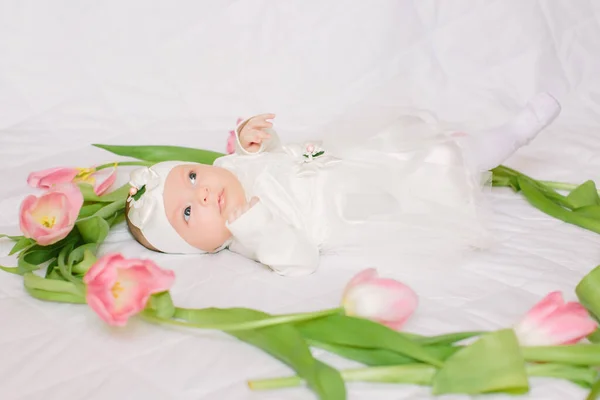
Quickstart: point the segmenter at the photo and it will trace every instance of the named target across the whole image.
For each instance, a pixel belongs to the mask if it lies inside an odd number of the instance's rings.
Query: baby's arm
[[[246,155],[255,154],[267,151],[274,151],[281,150],[281,143],[277,134],[272,128],[273,124],[267,120],[275,118],[275,114],[262,114],[247,119],[241,122],[235,129],[236,137],[235,149],[237,154],[244,154]]]
[[[233,236],[234,240],[230,248],[233,252],[238,252],[268,266],[280,275],[293,276],[299,276],[311,274],[317,269],[319,262],[319,251],[316,245],[310,242],[304,233],[288,224],[274,217],[261,202],[257,202],[249,210],[227,225]]]

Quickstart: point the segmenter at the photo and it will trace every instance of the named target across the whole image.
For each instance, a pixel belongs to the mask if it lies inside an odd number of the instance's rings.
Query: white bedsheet
[[[577,183],[590,178],[600,183],[600,0],[481,0],[269,1],[255,0],[52,2],[0,1],[0,232],[18,234],[18,206],[30,191],[25,182],[28,172],[60,165],[84,166],[117,158],[91,147],[90,143],[187,145],[223,151],[227,133],[238,116],[274,111],[278,130],[285,139],[296,140],[317,136],[333,123],[346,122],[347,129],[369,129],[387,120],[401,107],[418,107],[434,111],[441,118],[464,129],[493,125],[508,117],[538,91],[551,91],[563,102],[564,112],[554,125],[506,163],[535,177]],[[176,270],[175,303],[186,307],[251,307],[275,313],[311,310],[335,306],[348,279],[358,270],[371,265],[413,287],[420,296],[420,307],[405,329],[426,335],[461,330],[495,329],[508,326],[550,290],[563,290],[567,299],[575,299],[574,287],[584,274],[600,262],[599,236],[545,216],[512,192],[498,188],[490,195],[496,213],[492,224],[500,243],[461,265],[440,265],[436,270],[420,270],[399,260],[377,260],[367,265],[363,260],[328,257],[317,274],[302,278],[282,278],[256,264],[227,252],[212,256],[157,256],[136,245],[124,229],[113,232],[103,250],[153,258],[162,266]],[[42,303],[26,295],[19,277],[0,273],[0,400],[208,399],[314,399],[306,388],[252,394],[245,385],[248,379],[286,375],[291,371],[262,352],[219,333],[177,331],[136,322],[123,329],[109,329],[85,306]],[[349,399],[430,399],[428,388],[366,384],[349,384]],[[582,399],[585,391],[567,382],[533,378],[530,399]],[[6,255],[11,244],[0,240],[0,255]],[[318,353],[336,365],[350,365],[323,353]],[[0,257],[0,265],[13,265],[12,257]]]

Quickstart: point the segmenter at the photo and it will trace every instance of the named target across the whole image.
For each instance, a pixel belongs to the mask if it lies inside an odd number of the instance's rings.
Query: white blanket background
[[[84,166],[118,159],[89,144],[174,144],[224,151],[226,138],[237,118],[263,112],[276,112],[276,129],[286,141],[314,138],[333,128],[366,131],[388,121],[402,106],[432,110],[439,118],[466,130],[501,123],[538,91],[551,91],[563,103],[563,114],[550,129],[506,163],[538,178],[576,182],[600,177],[600,0],[375,0],[371,1],[313,0],[186,0],[66,1],[0,0],[0,232],[18,234],[18,206],[26,194],[34,192],[24,183],[29,172],[56,166]],[[25,295],[20,278],[0,273],[0,398],[4,400],[65,399],[312,399],[314,395],[303,388],[252,394],[246,387],[246,379],[285,375],[291,371],[265,354],[218,333],[193,333],[135,323],[122,330],[109,329],[85,306],[45,304]],[[550,290],[563,290],[567,299],[574,299],[573,287],[586,272],[599,263],[598,236],[549,218],[526,204],[523,199],[507,190],[495,190],[491,196],[497,212],[493,226],[502,242],[497,248],[479,255],[470,263],[423,272],[397,260],[378,260],[373,267],[414,287],[421,297],[420,307],[406,329],[427,334],[476,329],[495,329],[507,326]],[[175,269],[178,277],[173,293],[177,304],[192,307],[248,306],[271,312],[303,311],[335,306],[348,278],[366,265],[356,260],[326,259],[319,273],[302,279],[280,278],[256,264],[231,254],[197,257],[156,256],[139,247],[123,229],[113,233],[103,251],[119,251],[129,256],[154,257],[163,267]],[[429,390],[419,387],[351,384],[348,399],[429,399]],[[530,399],[583,399],[584,392],[573,385],[548,379],[533,379]],[[11,244],[0,241],[0,255],[5,256]],[[0,265],[13,265],[12,257],[0,257]],[[324,354],[334,365],[351,365]]]

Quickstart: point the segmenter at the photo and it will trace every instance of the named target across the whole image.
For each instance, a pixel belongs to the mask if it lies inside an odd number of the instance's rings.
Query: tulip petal
[[[574,302],[564,303],[561,292],[552,292],[534,306],[514,328],[520,343],[527,346],[556,345],[576,343],[590,334],[597,328],[597,323],[591,319],[587,311],[580,303]]]
[[[99,293],[95,293],[89,290],[88,291],[86,296],[86,300],[91,309],[103,320],[107,323],[111,325],[120,325],[115,320],[109,310],[111,307],[101,300],[106,297]]]
[[[117,176],[117,168],[113,168],[113,169],[109,176],[101,183],[94,188],[94,191],[97,196],[99,196],[103,194],[113,185],[116,180]]]
[[[563,306],[562,310],[579,316],[583,318],[589,318],[589,313],[585,307],[581,304],[577,302],[568,302]]]
[[[418,303],[418,297],[409,287],[393,279],[378,278],[377,269],[369,268],[358,273],[350,280],[345,289],[342,300],[342,304],[347,314],[366,318],[388,326],[393,329],[399,329],[414,312]]]
[[[49,188],[54,185],[70,182],[73,180],[78,173],[77,169],[66,167],[59,167],[33,172],[28,176],[27,181],[28,185],[37,188]]]
[[[351,288],[358,285],[372,280],[377,278],[378,274],[376,268],[369,268],[361,271],[354,276],[348,283],[346,287]]]
[[[83,278],[83,282],[87,285],[93,284],[100,286],[113,286],[117,280],[117,272],[116,268],[107,267],[110,265],[114,265],[125,259],[121,254],[114,253],[112,254],[108,254],[98,259],[88,270]]]
[[[32,232],[35,226],[31,220],[31,211],[35,206],[37,199],[35,195],[30,195],[25,198],[21,204],[19,215],[20,221],[20,229],[24,236],[28,238],[32,238]]]
[[[57,224],[59,220],[62,221],[68,220],[68,214],[67,210],[68,206],[68,200],[64,194],[48,192],[48,193],[40,197],[35,207],[31,212],[32,217],[41,224],[43,219],[53,219],[53,225]]]
[[[36,242],[42,246],[47,246],[55,243],[63,239],[68,236],[72,229],[71,225],[61,229],[54,230],[46,235],[39,237]]]
[[[594,331],[597,325],[589,316],[583,317],[567,309],[563,309],[547,320],[539,329],[553,341],[548,344],[563,343],[575,340],[580,340]]]
[[[172,271],[163,270],[150,260],[126,259],[119,254],[110,254],[102,257],[89,269],[84,278],[84,282],[88,287],[86,298],[89,305],[98,313],[101,318],[111,325],[120,326],[124,325],[130,317],[143,310],[152,294],[168,290],[174,281],[174,275]]]
[[[74,224],[79,214],[80,210],[83,205],[84,199],[80,189],[76,184],[70,183],[68,184],[64,184],[52,187],[49,192],[59,192],[63,194],[67,199],[68,205],[67,209],[69,218],[68,219],[70,224]]]
[[[46,193],[39,197],[29,196],[22,202],[20,210],[20,224],[23,234],[27,237],[33,239],[39,244],[43,246],[55,243],[67,236],[72,229],[83,203],[83,196],[77,186],[72,183],[53,185]]]
[[[543,320],[550,315],[555,311],[564,305],[564,300],[561,292],[556,291],[550,293],[546,296],[539,302],[526,314],[524,318],[527,322],[531,324],[535,324]]]
[[[226,150],[227,154],[233,154],[235,151],[235,145],[237,140],[236,135],[237,134],[233,131],[230,131],[230,136],[229,136],[227,141]]]

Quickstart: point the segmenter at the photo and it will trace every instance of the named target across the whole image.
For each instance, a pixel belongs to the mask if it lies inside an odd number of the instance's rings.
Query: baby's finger
[[[231,214],[229,218],[229,222],[232,223],[239,217],[240,213],[240,208],[236,208]]]
[[[264,139],[268,139],[272,136],[268,133],[263,131],[254,131],[253,134],[253,140],[256,141],[261,141]]]
[[[252,119],[260,120],[264,121],[269,119],[273,119],[275,118],[275,114],[261,114]]]
[[[257,129],[272,128],[273,126],[274,125],[270,122],[266,121],[254,121],[250,126],[251,129]]]

